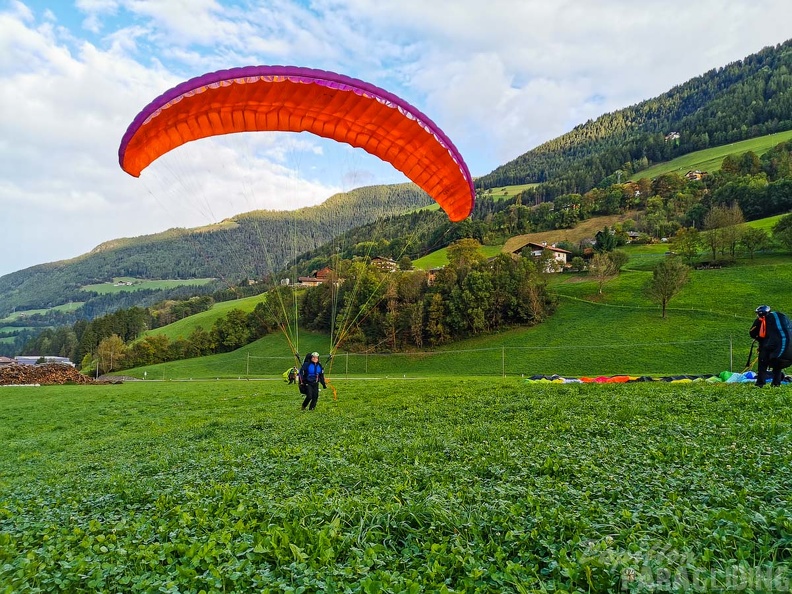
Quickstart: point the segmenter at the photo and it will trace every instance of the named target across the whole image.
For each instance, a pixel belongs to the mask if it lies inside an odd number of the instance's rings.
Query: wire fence
[[[505,345],[498,347],[394,353],[365,353],[339,352],[330,360],[322,359],[327,375],[336,379],[343,378],[381,377],[386,378],[477,376],[508,377],[530,377],[536,375],[561,375],[573,377],[610,375],[659,376],[716,374],[725,371],[742,371],[748,348],[736,350],[732,338],[665,342],[625,342],[528,346]],[[203,379],[207,378],[278,379],[295,363],[291,356],[259,356],[248,354],[237,359],[224,358],[213,363],[205,361],[199,371],[189,365],[169,364],[159,378],[154,371],[148,379]]]

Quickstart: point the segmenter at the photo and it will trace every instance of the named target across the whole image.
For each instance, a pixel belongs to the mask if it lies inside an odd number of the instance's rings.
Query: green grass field
[[[420,353],[379,354],[346,353],[342,346],[330,368],[333,377],[384,377],[523,376],[560,374],[570,376],[610,375],[617,374],[641,375],[716,374],[725,370],[743,371],[751,342],[747,334],[756,305],[766,302],[783,311],[787,308],[792,266],[788,253],[763,253],[750,260],[743,256],[735,266],[712,270],[691,271],[689,284],[670,302],[666,319],[661,318],[659,306],[648,299],[643,291],[653,266],[664,258],[674,244],[624,246],[630,258],[621,275],[607,281],[600,296],[596,283],[585,274],[566,273],[549,276],[550,288],[559,301],[557,313],[538,326],[484,335]],[[123,375],[164,379],[264,377],[277,378],[292,362],[289,346],[282,334],[274,333],[235,352],[123,371]],[[221,314],[213,309],[157,331],[177,339],[186,325],[210,327],[207,316]],[[301,351],[319,350],[324,356],[330,348],[329,337],[302,332]]]
[[[529,188],[538,186],[538,183],[529,183],[527,184],[522,184],[484,190],[481,195],[484,197],[491,198],[497,201],[512,198]],[[440,206],[435,201],[433,203],[427,206],[415,209],[415,211],[428,210],[439,210]]]
[[[109,294],[146,289],[157,290],[165,290],[187,285],[195,285],[199,286],[204,285],[216,280],[212,278],[176,280],[147,280],[128,277],[119,277],[110,282],[82,286],[82,290],[95,292],[101,294]],[[118,284],[120,283],[132,283],[130,284]]]
[[[24,326],[26,327],[12,326],[3,326],[1,327],[0,328],[0,333],[13,332],[17,332],[23,330],[33,330],[34,328],[35,327],[30,327]]]
[[[790,543],[792,539],[792,411],[789,388],[759,391],[748,386],[695,384],[529,385],[516,378],[478,380],[459,378],[454,381],[339,381],[337,402],[323,392],[316,412],[300,413],[298,395],[281,382],[138,382],[112,386],[70,386],[0,389],[0,584],[3,592],[618,592],[693,591],[784,591],[790,580]]]
[[[79,309],[85,302],[69,302],[71,303],[64,304],[47,309],[22,310],[13,312],[4,318],[0,318],[0,324],[15,321],[23,317],[27,317],[38,314],[44,314],[50,311],[55,311],[70,312]]]
[[[514,197],[526,190],[530,188],[537,187],[539,183],[530,183],[526,184],[521,184],[489,189],[482,192],[482,196],[492,198],[496,201]]]
[[[208,332],[216,321],[228,314],[230,310],[237,309],[249,313],[253,311],[257,304],[265,300],[265,294],[258,295],[222,302],[215,303],[208,311],[190,316],[166,326],[148,331],[145,335],[165,335],[171,340],[186,338],[200,326]]]
[[[770,217],[746,223],[748,226],[760,229],[763,229],[768,232],[768,234],[772,235],[772,229],[775,225],[784,215],[779,215]]]
[[[632,175],[629,179],[633,181],[643,178],[651,179],[667,173],[676,173],[683,175],[689,171],[696,170],[711,172],[719,170],[724,157],[731,154],[737,156],[752,150],[755,154],[760,155],[780,143],[792,139],[792,131],[786,131],[734,143],[711,148],[687,154],[667,162],[659,163]]]
[[[444,266],[448,264],[447,248],[442,248],[414,261],[413,264],[415,268],[427,270]],[[492,257],[500,253],[502,249],[503,245],[495,246],[482,246],[479,251],[487,258]]]

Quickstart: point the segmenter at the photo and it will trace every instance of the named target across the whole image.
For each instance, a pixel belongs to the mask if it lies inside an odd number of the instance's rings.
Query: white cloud
[[[404,46],[413,45],[412,60],[403,70],[405,86],[419,97],[428,97],[437,122],[446,129],[452,139],[471,135],[471,127],[480,142],[482,133],[488,135],[489,160],[479,174],[589,119],[661,93],[674,85],[787,38],[792,17],[792,4],[784,0],[734,0],[670,1],[640,5],[623,0],[547,2],[543,0],[435,0],[404,0],[398,4],[371,0],[329,1],[324,5],[346,13],[363,24],[373,38],[396,38]]]
[[[0,252],[6,254],[3,273],[30,265],[79,255],[101,242],[123,236],[157,232],[168,227],[202,225],[257,208],[283,208],[282,197],[288,192],[291,208],[318,203],[339,187],[300,180],[286,163],[289,153],[316,152],[322,149],[303,139],[294,142],[266,140],[261,158],[233,151],[221,142],[194,143],[178,152],[182,161],[176,186],[167,179],[149,175],[145,181],[136,180],[123,173],[117,163],[117,147],[128,124],[144,105],[180,79],[161,67],[146,67],[128,57],[129,36],[115,36],[105,51],[85,42],[72,54],[50,24],[28,25],[12,15],[0,13],[0,54],[12,58],[0,65],[0,113],[10,115],[0,119],[0,209],[3,213]],[[201,189],[202,200],[173,202],[172,197],[197,184]],[[223,176],[230,176],[242,190],[230,195]],[[15,60],[27,56],[27,69],[16,68]],[[257,192],[243,191],[254,186]]]
[[[87,15],[82,24],[83,28],[94,33],[99,33],[102,28],[102,20],[105,16],[115,14],[119,3],[115,0],[77,0],[75,4],[76,8]]]
[[[244,24],[228,17],[230,13],[216,0],[122,0],[124,8],[139,17],[150,20],[153,29],[152,42],[170,45],[186,45],[194,43],[209,45],[218,43],[234,45],[241,36]]]

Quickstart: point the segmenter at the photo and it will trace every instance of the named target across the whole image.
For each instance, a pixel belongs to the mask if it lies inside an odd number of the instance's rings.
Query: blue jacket
[[[762,319],[757,317],[749,332],[750,336],[758,341],[760,350],[768,359],[792,360],[792,325],[789,320],[783,313],[771,312],[764,317],[764,337],[762,333]]]
[[[305,361],[300,370],[301,381],[305,383],[316,383],[318,382],[325,386],[325,381],[322,364],[318,362],[314,363],[311,361]]]

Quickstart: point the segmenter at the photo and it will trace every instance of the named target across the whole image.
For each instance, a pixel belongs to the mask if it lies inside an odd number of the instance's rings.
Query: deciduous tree
[[[751,259],[753,259],[756,252],[766,248],[770,242],[770,238],[767,232],[763,229],[749,227],[744,230],[740,239],[740,243],[749,254]]]
[[[773,228],[773,238],[790,250],[792,250],[792,214],[788,214],[780,218]]]
[[[678,293],[688,280],[688,276],[689,268],[675,257],[669,257],[660,262],[654,269],[652,279],[649,280],[646,287],[646,291],[649,298],[661,305],[662,313],[662,317],[665,318],[667,305],[672,298]]]
[[[690,264],[698,256],[701,243],[700,235],[697,229],[693,228],[687,228],[683,227],[677,231],[673,239],[673,245],[676,252],[681,256]]]
[[[609,258],[608,254],[602,253],[595,253],[588,265],[588,271],[589,275],[596,280],[598,288],[598,294],[602,294],[603,285],[605,281],[616,273],[612,260]]]
[[[97,348],[97,354],[99,361],[99,368],[103,373],[110,372],[119,368],[126,354],[126,348],[123,340],[117,334],[114,334],[101,340]]]

